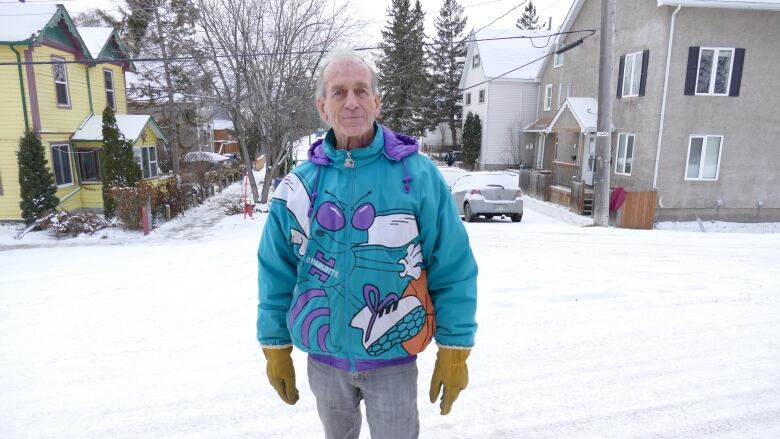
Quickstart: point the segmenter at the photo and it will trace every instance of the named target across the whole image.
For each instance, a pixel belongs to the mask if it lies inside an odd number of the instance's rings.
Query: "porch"
[[[524,193],[534,198],[546,201],[550,201],[567,207],[576,214],[591,216],[593,208],[593,188],[580,180],[581,171],[579,166],[575,164],[557,161],[553,161],[550,170],[538,170],[520,169],[520,186]]]

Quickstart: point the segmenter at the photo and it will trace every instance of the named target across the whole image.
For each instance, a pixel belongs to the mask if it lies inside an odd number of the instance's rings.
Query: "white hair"
[[[370,86],[374,94],[378,94],[378,89],[377,76],[374,70],[363,58],[357,51],[347,48],[336,48],[327,53],[318,74],[316,92],[316,96],[325,100],[326,94],[324,79],[324,74],[329,66],[341,61],[353,61],[361,63],[367,67],[370,73]]]

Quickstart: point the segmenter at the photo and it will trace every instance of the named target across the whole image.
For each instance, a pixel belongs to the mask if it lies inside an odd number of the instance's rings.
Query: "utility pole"
[[[162,28],[162,22],[160,18],[159,10],[160,4],[154,3],[154,11],[155,23],[157,30],[165,77],[168,102],[168,121],[173,123],[173,129],[171,133],[171,155],[172,169],[174,174],[178,179],[179,171],[178,124],[178,109],[175,102],[168,56],[166,43]]]
[[[600,46],[598,108],[596,164],[594,183],[594,209],[593,216],[595,225],[605,227],[609,226],[610,176],[612,108],[612,95],[614,91],[612,85],[614,25],[614,13],[615,9],[614,0],[601,0],[601,23]]]

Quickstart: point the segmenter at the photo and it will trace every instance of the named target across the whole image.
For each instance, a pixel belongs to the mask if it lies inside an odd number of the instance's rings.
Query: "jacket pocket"
[[[312,288],[304,291],[294,296],[290,310],[287,316],[287,321],[293,342],[298,347],[307,352],[328,354],[334,352],[333,345],[330,340],[330,318],[331,312],[326,290],[318,288]]]

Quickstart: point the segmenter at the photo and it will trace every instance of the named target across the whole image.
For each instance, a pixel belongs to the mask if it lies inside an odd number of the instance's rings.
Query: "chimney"
[[[546,30],[551,30],[552,26],[552,18],[550,15],[548,22],[548,29]]]

